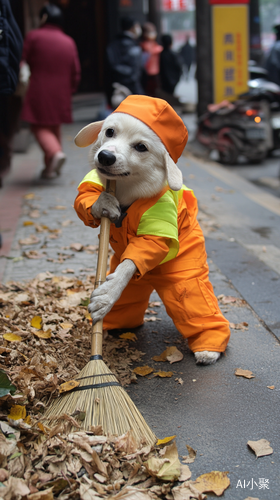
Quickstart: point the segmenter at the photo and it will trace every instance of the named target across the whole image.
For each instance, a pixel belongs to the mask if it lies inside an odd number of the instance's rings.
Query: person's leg
[[[32,124],[30,127],[32,132],[44,153],[45,164],[45,168],[42,173],[42,177],[48,178],[52,178],[57,176],[60,170],[60,169],[66,158],[64,154],[61,149],[60,131],[58,127],[50,126],[46,126],[36,125]]]

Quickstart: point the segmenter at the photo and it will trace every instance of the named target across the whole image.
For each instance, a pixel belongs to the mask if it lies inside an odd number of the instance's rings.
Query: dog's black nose
[[[106,150],[102,150],[98,155],[98,159],[100,164],[104,166],[109,166],[115,163],[116,159],[115,155],[110,152],[111,151]]]

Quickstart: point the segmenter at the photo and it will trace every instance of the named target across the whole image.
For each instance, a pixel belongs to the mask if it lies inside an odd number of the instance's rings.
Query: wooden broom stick
[[[107,267],[108,253],[109,243],[110,227],[111,221],[106,217],[101,217],[101,223],[99,245],[98,257],[95,284],[95,289],[103,283],[105,282],[106,278]],[[93,326],[91,344],[91,355],[93,356],[97,355],[102,356],[103,323],[103,318]],[[116,180],[107,180],[106,185],[106,192],[114,196],[115,196],[116,184]]]

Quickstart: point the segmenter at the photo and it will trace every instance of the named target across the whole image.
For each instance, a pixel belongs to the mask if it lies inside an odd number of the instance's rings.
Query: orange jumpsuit
[[[123,218],[121,227],[117,227],[112,222],[110,232],[110,244],[114,252],[110,265],[111,274],[124,259],[131,259],[137,267],[137,272],[111,310],[104,319],[104,329],[133,328],[143,324],[144,314],[148,304],[151,292],[155,289],[165,306],[167,312],[182,335],[187,338],[190,349],[194,352],[207,350],[221,352],[225,351],[230,335],[229,323],[221,313],[209,279],[204,237],[197,221],[197,201],[191,190],[184,190],[176,207],[176,212],[178,227],[178,250],[171,252],[172,240],[166,236],[138,233],[143,214],[157,203],[170,188],[166,187],[156,197],[136,200],[126,211],[127,215]],[[87,180],[87,175],[78,188],[79,192],[74,207],[78,215],[86,225],[95,228],[100,224],[100,220],[93,219],[90,208],[104,189],[101,185]]]

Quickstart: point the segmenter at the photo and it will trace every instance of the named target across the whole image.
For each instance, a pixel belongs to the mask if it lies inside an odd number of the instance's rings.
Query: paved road
[[[279,305],[280,287],[280,199],[213,162],[203,162],[186,153],[180,160],[185,183],[195,191],[200,207],[199,218],[205,233],[212,282],[224,313],[232,324],[246,323],[241,330],[234,327],[226,354],[215,366],[197,367],[192,354],[166,314],[163,306],[158,308],[158,320],[134,330],[138,338],[136,347],[146,353],[143,362],[155,368],[175,372],[171,379],[142,378],[134,385],[129,387],[129,393],[159,438],[175,434],[180,455],[187,455],[186,443],[197,450],[197,459],[190,466],[193,478],[212,470],[229,471],[231,486],[224,494],[225,500],[244,500],[249,496],[263,500],[279,500],[280,482],[279,472],[280,458],[279,412],[280,374],[280,309]],[[1,230],[5,239],[0,261],[3,280],[28,280],[44,269],[58,274],[70,267],[82,279],[84,274],[95,267],[96,255],[71,250],[70,243],[97,244],[98,231],[87,228],[79,221],[72,207],[77,185],[88,170],[87,151],[76,148],[72,139],[82,125],[83,113],[77,109],[78,122],[63,128],[63,138],[68,160],[61,178],[51,182],[40,180],[41,154],[36,145],[32,144],[27,155],[16,155],[13,170],[0,194]],[[35,245],[23,247],[25,251],[36,250],[43,255],[41,259],[33,260],[25,257],[19,241],[35,233],[34,226],[23,225],[28,220],[58,231],[35,232],[40,241]],[[151,357],[161,353],[168,345],[176,345],[184,354],[183,362],[172,365],[154,362]],[[257,459],[247,446],[247,440],[257,440],[267,438],[274,450],[273,455]],[[250,380],[234,376],[236,367],[251,370],[256,376]],[[223,296],[235,296],[236,302],[223,304]],[[91,118],[91,113],[87,107],[86,124]],[[260,488],[262,479],[266,481],[267,489]]]

